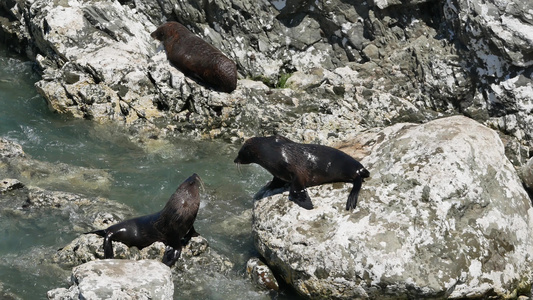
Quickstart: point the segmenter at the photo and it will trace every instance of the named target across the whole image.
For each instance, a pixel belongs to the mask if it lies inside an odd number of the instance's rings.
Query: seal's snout
[[[366,178],[370,177],[370,173],[366,168],[362,168],[362,169],[358,171],[358,172],[362,178]]]
[[[193,185],[198,184],[202,189],[203,191],[204,187],[204,183],[200,176],[195,173],[192,174],[186,181],[189,185]]]

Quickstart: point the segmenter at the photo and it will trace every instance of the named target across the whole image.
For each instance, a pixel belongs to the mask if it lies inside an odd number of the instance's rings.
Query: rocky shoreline
[[[279,133],[297,141],[318,143],[340,148],[367,164],[372,176],[361,192],[361,208],[347,216],[336,203],[346,194],[336,186],[323,186],[312,193],[325,204],[309,214],[297,210],[280,194],[255,202],[253,221],[255,244],[268,265],[305,297],[316,298],[430,297],[435,298],[489,297],[518,298],[532,294],[533,210],[529,194],[533,189],[533,21],[531,0],[491,3],[477,0],[403,1],[383,0],[353,4],[337,0],[325,2],[295,1],[258,2],[214,0],[198,4],[175,1],[20,0],[0,2],[0,38],[13,49],[35,61],[43,78],[35,86],[54,112],[124,127],[131,140],[148,149],[153,141],[163,141],[174,136],[240,142],[246,137]],[[239,80],[236,90],[230,94],[215,92],[188,78],[169,64],[160,44],[149,36],[165,20],[177,20],[230,57],[238,66]],[[64,205],[32,185],[48,184],[45,176],[30,177],[46,167],[24,156],[22,149],[3,141],[1,147],[13,147],[0,157],[8,173],[1,193],[33,195],[31,205]],[[105,187],[109,177],[98,171],[81,169],[71,173],[58,166],[50,176],[78,182],[77,176],[99,182],[96,186]],[[66,202],[77,206],[82,202],[77,196]],[[325,253],[336,254],[345,261],[330,259]],[[322,247],[333,236],[338,243]],[[313,257],[305,266],[301,254]],[[417,258],[416,268],[406,263]]]

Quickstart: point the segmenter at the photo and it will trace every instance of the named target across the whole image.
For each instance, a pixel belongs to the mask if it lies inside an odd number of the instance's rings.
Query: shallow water
[[[256,254],[248,227],[243,233],[226,232],[220,224],[229,218],[237,217],[253,206],[252,195],[271,178],[269,174],[257,166],[242,166],[240,172],[232,162],[239,147],[219,142],[203,142],[178,139],[168,143],[157,143],[147,151],[130,142],[126,136],[115,128],[96,124],[90,121],[71,119],[49,111],[45,101],[35,90],[34,83],[40,78],[33,69],[33,64],[10,52],[0,45],[0,136],[21,144],[26,154],[37,160],[105,170],[112,176],[111,187],[92,187],[88,189],[82,184],[74,184],[60,190],[91,196],[97,195],[129,205],[140,215],[159,211],[180,183],[193,173],[198,173],[205,183],[201,206],[195,226],[198,232],[208,240],[213,250],[229,257],[235,265],[234,273],[216,278],[199,296],[196,292],[191,298],[226,299],[262,298],[266,295],[259,292],[245,277],[244,265],[249,257]],[[68,286],[66,278],[58,270],[32,267],[31,253],[49,252],[64,246],[81,233],[73,231],[64,232],[55,230],[60,222],[68,222],[68,215],[52,215],[34,219],[27,219],[14,215],[0,214],[0,291],[9,292],[25,299],[46,298],[46,292],[51,289]],[[39,187],[54,190],[58,187],[52,182]],[[179,288],[176,287],[175,298],[181,299]],[[283,295],[279,298],[291,297],[295,295]]]

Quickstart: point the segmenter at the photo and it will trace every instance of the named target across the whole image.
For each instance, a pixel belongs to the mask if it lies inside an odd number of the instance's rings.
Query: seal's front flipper
[[[114,256],[112,244],[112,237],[113,233],[109,232],[107,232],[104,238],[103,246],[104,250],[104,258],[106,259],[110,259],[114,258]]]
[[[257,192],[254,196],[254,200],[258,200],[264,198],[277,194],[282,193],[285,191],[288,186],[288,182],[284,181],[277,177],[273,177],[273,179],[266,185]]]
[[[362,184],[363,180],[361,176],[356,176],[358,177],[354,180],[352,189],[348,197],[348,199],[346,205],[346,210],[355,209],[357,204],[359,193],[362,186]]]
[[[178,248],[174,248],[170,246],[167,246],[164,254],[162,262],[166,265],[170,267],[178,260],[181,254],[181,244]]]
[[[200,235],[195,231],[194,227],[193,225],[186,235],[182,240],[182,245],[184,246],[189,242],[192,237],[196,237]]]
[[[290,190],[289,195],[289,200],[293,201],[300,206],[308,210],[313,209],[313,205],[309,196],[305,188],[301,187],[298,185],[293,183]]]
[[[275,189],[282,188],[286,187],[288,184],[289,183],[279,178],[274,176],[272,180],[265,186],[265,188],[271,190]]]

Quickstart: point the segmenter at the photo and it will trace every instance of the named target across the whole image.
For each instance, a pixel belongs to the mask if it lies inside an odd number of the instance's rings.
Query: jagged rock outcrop
[[[495,132],[465,117],[452,117],[432,121],[422,125],[398,124],[360,138],[358,142],[370,149],[370,154],[361,161],[372,174],[363,185],[358,206],[353,212],[344,211],[344,205],[351,185],[326,185],[308,189],[316,209],[304,210],[289,201],[286,193],[257,201],[254,206],[253,230],[256,247],[270,265],[301,294],[313,298],[428,298],[442,298],[487,297],[511,298],[529,294],[533,280],[531,255],[533,248],[533,208],[515,170],[504,154],[503,144]]]
[[[52,290],[47,293],[48,299],[90,299],[94,300],[103,299],[173,299],[174,287],[171,276],[170,268],[160,262],[148,260],[133,261],[112,259],[114,260],[95,261],[89,262],[78,266],[73,269],[71,279],[72,286],[68,289],[62,288]]]
[[[354,4],[331,0],[327,5],[310,1],[262,2],[250,4],[244,0],[236,1],[217,0],[199,3],[176,1],[77,1],[61,2],[38,0],[2,3],[2,7],[8,17],[0,25],[5,37],[16,42],[13,46],[35,58],[43,72],[43,79],[37,83],[37,88],[55,111],[106,122],[112,120],[124,124],[136,135],[147,138],[177,133],[207,138],[221,138],[232,140],[256,134],[280,132],[309,141],[321,141],[351,131],[403,122],[420,122],[455,113],[465,114],[527,141],[531,141],[532,62],[529,29],[532,25],[528,1],[505,5],[470,0],[454,1],[377,1]],[[205,89],[170,65],[158,43],[148,35],[165,20],[178,20],[237,62],[241,79],[237,91],[228,95]]]
[[[461,42],[467,50],[464,54],[470,68],[479,81],[477,89],[479,94],[478,98],[484,99],[484,105],[492,118],[491,123],[503,131],[519,138],[531,141],[533,134],[533,118],[531,114],[533,107],[533,79],[532,75],[533,57],[533,17],[530,12],[533,7],[533,2],[526,0],[521,0],[510,3],[463,0],[454,1],[446,0],[443,4],[443,11],[446,22],[450,25],[453,38]]]

